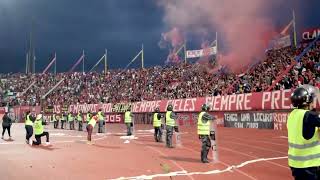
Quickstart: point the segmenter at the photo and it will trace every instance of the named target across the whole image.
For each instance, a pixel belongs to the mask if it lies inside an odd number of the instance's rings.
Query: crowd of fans
[[[85,74],[76,72],[72,73],[46,74],[35,74],[31,75],[19,74],[10,74],[0,75],[1,80],[0,85],[0,104],[19,105],[44,105],[96,103],[103,103],[130,102],[147,100],[174,99],[207,96],[213,96],[254,92],[259,92],[268,90],[274,82],[279,80],[272,89],[274,90],[289,89],[297,86],[300,84],[311,84],[319,87],[320,78],[319,74],[320,70],[319,57],[320,59],[320,44],[319,42],[297,63],[294,58],[306,47],[306,44],[302,44],[295,50],[290,47],[277,50],[269,50],[266,54],[265,59],[240,74],[220,70],[220,71],[213,73],[208,72],[206,66],[199,64],[177,64],[173,66],[162,67],[158,66],[142,69],[111,70],[107,72],[99,73],[94,72]],[[43,99],[41,98],[61,80],[62,81],[60,85]],[[25,91],[31,84],[33,86]],[[286,70],[291,70],[285,74]]]

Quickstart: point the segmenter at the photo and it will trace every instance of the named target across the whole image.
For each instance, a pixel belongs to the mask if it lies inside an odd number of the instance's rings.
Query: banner
[[[271,41],[271,45],[272,49],[279,49],[284,48],[290,46],[291,46],[291,39],[290,35],[287,35],[285,36]]]
[[[41,109],[41,107],[39,106],[17,106],[12,108],[13,110],[14,118],[16,122],[18,122],[23,123],[25,120],[25,116],[27,111],[31,111],[29,112],[37,114],[40,113]]]
[[[272,129],[274,128],[273,119],[273,113],[261,112],[249,112],[247,113],[225,113],[224,116],[224,123],[225,127],[244,128],[248,128],[267,129]]]
[[[124,123],[124,114],[106,114],[105,122],[108,123]]]
[[[206,49],[194,50],[190,50],[186,51],[187,57],[188,58],[196,58],[200,57],[213,55],[217,54],[217,47],[215,46],[213,47],[211,47]]]
[[[159,107],[161,112],[165,112],[168,105],[171,104],[175,112],[201,112],[201,106],[205,103],[210,106],[210,111],[219,112],[249,111],[274,110],[288,110],[292,109],[290,98],[292,90],[281,90],[283,91],[261,92],[242,94],[236,94],[224,96],[214,96],[194,98],[180,99],[169,100],[147,101],[138,102],[130,103],[122,103],[114,104],[110,103],[106,104],[83,104],[66,106],[54,105],[54,113],[68,112],[77,113],[81,111],[82,113],[93,112],[98,112],[100,108],[104,113],[121,113],[125,112],[129,107],[133,113],[139,113],[154,112],[155,108]],[[320,106],[320,100],[318,99],[316,104],[318,109]]]
[[[311,29],[307,29],[303,31],[301,37],[302,37],[302,41],[304,42],[308,42],[313,40],[317,38],[316,37],[320,35],[320,28],[313,28]]]

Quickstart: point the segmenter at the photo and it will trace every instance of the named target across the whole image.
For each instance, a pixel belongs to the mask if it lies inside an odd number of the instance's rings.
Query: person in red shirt
[[[91,138],[93,130],[99,118],[98,119],[97,113],[93,113],[92,116],[90,115],[89,114],[90,118],[91,119],[89,119],[87,127],[86,127],[88,135],[87,136],[87,144],[91,145],[95,143],[92,143]]]

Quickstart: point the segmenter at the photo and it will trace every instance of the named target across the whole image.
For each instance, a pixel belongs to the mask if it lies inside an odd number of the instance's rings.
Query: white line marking
[[[265,144],[270,144],[279,146],[288,147],[287,143],[281,143],[283,144],[269,142],[262,140],[257,140],[249,139],[244,140],[247,142],[257,142]],[[237,138],[229,136],[227,140],[231,140],[230,139],[232,140],[237,139],[241,141],[243,141],[243,139],[241,138]]]
[[[160,154],[160,155],[168,157],[167,155],[160,151],[154,148],[147,145],[146,146],[146,147]],[[171,162],[176,166],[182,170],[182,172],[188,172],[184,170],[184,168],[175,161],[173,160],[168,160]],[[145,143],[136,141],[133,141],[139,144],[144,144],[145,146]],[[189,179],[194,180],[192,176],[188,175],[187,175]]]
[[[222,147],[221,145],[219,146],[218,147],[218,151],[220,148],[224,150],[233,152],[237,154],[241,154],[241,155],[253,158],[260,158],[257,156],[255,156],[244,153],[237,151],[234,150],[226,147]],[[290,167],[284,166],[283,165],[273,162],[268,161],[266,162],[277,166],[282,167],[286,169],[290,169],[288,168]],[[185,147],[185,149],[188,149],[192,151],[196,152],[195,150],[188,148]],[[188,142],[190,142],[189,140]]]
[[[256,180],[257,180],[257,179],[246,173],[238,169],[235,170],[235,171],[245,176],[246,176],[251,179]],[[184,149],[188,150],[195,153],[199,153],[198,152],[190,148],[184,147]],[[229,164],[228,164],[220,160],[218,162],[226,166],[227,167],[231,165]],[[258,157],[254,157],[252,158],[256,158]]]
[[[280,138],[288,139],[288,137],[286,136],[280,136]]]
[[[255,156],[244,153],[233,150],[229,148],[223,147],[220,146],[220,148],[225,150],[233,152],[238,154],[242,154],[241,155],[253,158],[257,158],[259,157]],[[284,166],[283,165],[273,162],[268,161],[266,162],[277,166],[282,167],[286,169],[290,169],[288,168],[290,167]]]
[[[224,169],[220,170],[213,170],[205,172],[188,172],[184,170],[180,171],[172,172],[164,174],[163,174],[143,175],[131,177],[122,177],[114,179],[109,179],[112,180],[125,180],[144,179],[151,179],[159,177],[186,176],[199,175],[203,175],[218,174],[228,172],[238,168],[240,168],[248,165],[251,164],[259,162],[276,160],[281,159],[285,159],[289,157],[285,156],[283,157],[265,158],[256,159],[243,162],[243,163],[236,165],[232,165]]]
[[[257,147],[259,146],[250,145],[242,143],[240,143],[228,140],[228,143],[231,143],[239,145],[248,147],[260,150],[272,152],[279,153],[285,155],[288,153],[280,152],[282,151],[272,150],[267,148]]]
[[[175,161],[174,160],[170,160],[170,161],[183,171],[186,172],[188,172],[186,170]],[[146,147],[149,148],[157,152],[163,156],[169,157],[167,155],[156,149],[152,147],[148,146]],[[193,180],[193,178],[189,175],[187,175],[189,178]]]
[[[132,135],[133,136],[121,136],[120,139],[124,139],[129,140],[138,139],[138,137],[136,137]]]

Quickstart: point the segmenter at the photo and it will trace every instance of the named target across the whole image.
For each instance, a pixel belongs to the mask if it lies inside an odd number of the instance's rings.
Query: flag
[[[280,35],[284,36],[289,34],[289,30],[292,25],[293,25],[294,21],[295,20],[291,20],[287,26],[280,32]]]
[[[185,53],[183,50],[184,49],[186,45],[184,43],[181,47],[180,46],[178,50],[178,47],[174,48],[171,50],[170,51],[170,52],[165,63],[166,64],[176,64],[182,62],[183,57]]]
[[[268,50],[273,49],[279,49],[287,47],[292,45],[290,31],[291,27],[293,27],[294,21],[295,20],[291,20],[288,25],[287,24],[283,30],[271,40],[269,46]]]

